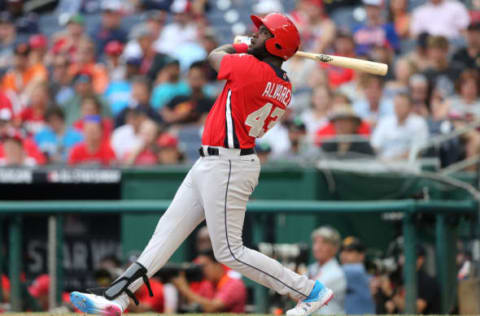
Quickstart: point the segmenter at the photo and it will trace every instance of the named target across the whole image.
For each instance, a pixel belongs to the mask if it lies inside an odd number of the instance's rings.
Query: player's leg
[[[277,261],[249,248],[244,247],[242,239],[243,225],[247,202],[257,182],[260,169],[258,158],[254,157],[252,161],[238,159],[210,161],[213,166],[202,180],[209,184],[208,189],[200,189],[204,206],[208,229],[211,237],[215,255],[218,260],[249,278],[282,294],[288,294],[297,299],[304,300],[312,297],[312,293],[316,297],[322,292],[319,303],[311,304],[313,308],[307,308],[310,312],[319,308],[332,296],[331,291],[321,285],[284,267]]]
[[[191,174],[197,164],[196,163],[182,183],[169,207],[160,219],[152,236],[149,242],[136,262],[129,267],[105,292],[104,296],[74,292],[71,294],[72,301],[78,308],[85,312],[101,314],[118,315],[118,306],[122,311],[126,309],[130,301],[127,292],[134,293],[144,282],[144,276],[149,278],[157,272],[168,260],[174,252],[199,223],[200,224],[204,219],[204,212],[198,192],[193,184]],[[113,313],[106,311],[107,307],[114,310]],[[113,302],[113,309],[111,306]]]

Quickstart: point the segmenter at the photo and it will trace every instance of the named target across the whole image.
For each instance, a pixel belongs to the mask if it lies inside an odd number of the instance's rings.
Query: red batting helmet
[[[251,18],[254,24],[257,28],[263,25],[273,34],[273,38],[267,40],[265,43],[266,50],[271,54],[280,57],[285,60],[286,60],[293,56],[298,49],[300,44],[300,36],[298,30],[292,21],[285,15],[278,13],[271,13],[262,18],[251,14]]]

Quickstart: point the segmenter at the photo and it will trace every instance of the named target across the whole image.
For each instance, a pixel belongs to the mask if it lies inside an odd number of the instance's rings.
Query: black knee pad
[[[137,305],[139,304],[138,300],[132,292],[128,288],[129,285],[141,277],[147,287],[150,296],[153,297],[153,293],[149,282],[147,274],[147,270],[144,266],[137,262],[135,262],[118,278],[105,290],[103,294],[107,299],[112,300],[116,298],[125,292],[135,303]]]

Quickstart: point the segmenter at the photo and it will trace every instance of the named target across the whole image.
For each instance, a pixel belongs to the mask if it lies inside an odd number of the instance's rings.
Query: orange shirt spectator
[[[16,93],[22,93],[28,85],[33,82],[40,82],[46,80],[48,75],[47,69],[41,64],[29,66],[28,59],[30,49],[27,44],[23,43],[15,47],[14,65],[13,69],[7,72],[3,78],[1,86],[4,91],[12,91]]]
[[[149,280],[154,296],[152,297],[149,295],[147,287],[144,284],[135,294],[139,302],[139,306],[133,307],[128,312],[143,312],[152,311],[158,313],[164,313],[164,297],[163,284],[153,278]]]

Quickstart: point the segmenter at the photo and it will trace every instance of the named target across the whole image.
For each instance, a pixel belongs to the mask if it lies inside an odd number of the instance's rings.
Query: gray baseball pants
[[[274,290],[280,294],[289,294],[292,298],[303,299],[309,295],[314,285],[313,281],[284,267],[277,261],[259,252],[245,247],[242,241],[242,232],[247,202],[258,182],[260,170],[260,163],[258,158],[255,154],[240,156],[240,150],[219,148],[219,156],[208,156],[199,158],[188,173],[167,210],[159,220],[153,235],[137,261],[147,268],[149,277],[155,274],[168,260],[174,252],[199,224],[205,219],[216,259],[230,268],[259,283]],[[128,304],[129,300],[125,293],[115,300],[125,309]],[[144,283],[140,279],[130,285],[129,290],[135,291]]]

